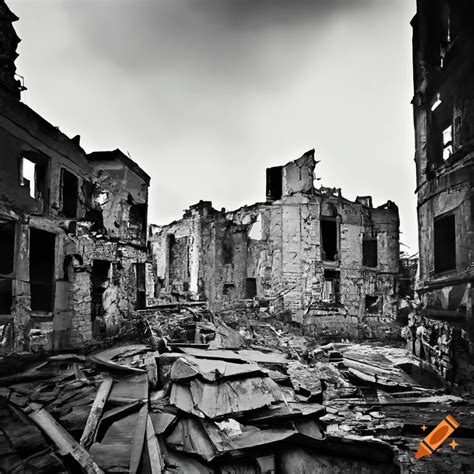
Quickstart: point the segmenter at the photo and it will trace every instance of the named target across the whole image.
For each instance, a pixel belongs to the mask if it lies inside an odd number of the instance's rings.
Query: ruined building
[[[210,202],[200,202],[187,210],[182,219],[162,227],[151,226],[150,245],[158,278],[156,296],[161,300],[188,297],[207,299],[212,308],[220,310],[252,306],[251,300],[260,307],[259,311],[273,313],[284,311],[291,315],[292,321],[303,325],[305,331],[324,337],[385,335],[395,318],[397,298],[396,277],[399,270],[399,222],[397,206],[390,201],[379,207],[373,207],[371,196],[358,197],[354,203],[342,197],[340,189],[314,188],[314,149],[286,165],[267,169],[267,201],[228,212],[215,210]]]
[[[473,257],[474,247],[473,219],[474,205],[472,192],[474,145],[474,32],[472,25],[474,6],[470,0],[417,0],[417,15],[412,19],[413,39],[414,96],[413,101],[416,152],[415,156],[417,184],[420,274],[417,290],[424,308],[423,324],[418,328],[415,347],[417,354],[449,375],[453,368],[458,371],[462,354],[468,350],[468,334],[473,342],[474,328],[472,317],[472,283],[474,275]]]
[[[12,24],[17,19],[2,0],[0,6],[0,145],[1,151],[0,167],[0,352],[55,349],[83,343],[95,336],[115,334],[125,316],[144,304],[147,214],[147,195],[150,178],[139,166],[119,150],[86,154],[80,145],[80,136],[70,139],[20,100],[21,85],[15,78],[16,47],[19,41]]]

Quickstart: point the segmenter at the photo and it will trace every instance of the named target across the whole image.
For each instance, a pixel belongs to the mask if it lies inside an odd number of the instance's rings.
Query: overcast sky
[[[265,199],[265,168],[283,164],[314,148],[319,162],[315,172],[324,186],[341,187],[344,196],[352,200],[358,195],[372,195],[376,206],[393,199],[400,208],[402,240],[413,254],[417,249],[414,152],[411,101],[411,28],[409,23],[415,12],[415,0],[6,0],[20,19],[14,26],[22,40],[19,47],[18,73],[24,76],[28,89],[22,100],[71,137],[79,133],[86,152],[119,148],[128,153],[152,177],[149,222],[164,224],[181,217],[184,209],[200,200],[212,200],[215,208],[233,209]]]

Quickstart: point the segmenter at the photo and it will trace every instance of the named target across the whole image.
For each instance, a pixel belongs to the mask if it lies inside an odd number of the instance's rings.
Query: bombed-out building
[[[95,336],[114,334],[125,316],[144,303],[144,282],[146,254],[147,203],[150,178],[139,166],[119,150],[87,154],[80,145],[80,137],[69,138],[20,100],[22,86],[15,76],[16,49],[19,42],[12,23],[18,19],[1,0],[0,7],[0,263],[0,352],[56,349],[83,343]]]
[[[312,150],[286,165],[267,169],[266,201],[230,212],[215,210],[210,202],[202,201],[188,209],[181,220],[162,227],[151,226],[150,245],[157,273],[160,300],[189,297],[207,299],[213,308],[225,311],[228,307],[249,306],[249,299],[259,304],[259,310],[273,313],[286,311],[294,322],[302,324],[306,331],[319,336],[361,336],[384,335],[395,318],[397,301],[397,277],[399,270],[399,220],[397,206],[391,201],[374,208],[371,196],[360,196],[353,202],[343,197],[340,189],[314,187],[315,158]]]
[[[472,26],[474,7],[471,1],[417,0],[417,15],[412,19],[413,39],[414,94],[413,101],[416,152],[415,157],[416,165],[419,237],[419,280],[417,286],[425,317],[413,324],[419,328],[413,338],[417,355],[440,368],[444,374],[459,380],[467,377],[462,375],[462,361],[469,349],[468,339],[473,340],[474,328],[472,317],[472,283],[474,275],[473,257],[474,247],[473,218],[474,207],[472,194],[474,142],[474,33]]]

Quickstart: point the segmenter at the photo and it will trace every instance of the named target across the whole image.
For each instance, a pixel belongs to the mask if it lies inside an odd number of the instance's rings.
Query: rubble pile
[[[89,355],[61,354],[51,356],[14,376],[0,378],[0,406],[3,416],[0,422],[0,436],[6,439],[8,448],[0,450],[0,468],[8,472],[25,472],[29,465],[37,473],[62,472],[240,473],[279,472],[303,473],[312,472],[424,472],[421,467],[462,472],[473,472],[474,399],[467,395],[463,397],[448,395],[439,380],[419,377],[421,370],[416,360],[405,349],[371,344],[330,344],[295,354],[293,360],[286,350],[258,350],[248,345],[244,338],[214,317],[214,322],[201,317],[200,311],[185,311],[181,323],[190,331],[182,333],[173,325],[179,341],[168,336],[152,343],[118,345]],[[433,429],[449,411],[461,425],[458,437],[459,449],[442,448],[442,456],[434,456],[423,464],[415,461],[414,452],[423,434],[421,426]],[[276,338],[269,345],[281,336],[282,344],[291,342],[291,335],[270,330]],[[234,347],[220,347],[220,341],[233,341]]]

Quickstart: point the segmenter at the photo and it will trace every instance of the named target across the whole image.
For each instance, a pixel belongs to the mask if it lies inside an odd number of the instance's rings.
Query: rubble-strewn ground
[[[46,356],[17,355],[3,360],[1,368],[11,374],[0,377],[0,468],[7,472],[51,473],[56,472],[285,473],[474,472],[474,398],[469,394],[455,396],[448,393],[441,379],[421,368],[418,360],[404,348],[371,343],[336,343],[320,346],[280,325],[276,328],[265,322],[256,322],[238,330],[228,327],[202,305],[171,304],[152,315],[148,314],[142,328],[135,328],[136,341],[121,341],[106,349],[85,349],[81,353]],[[446,443],[431,456],[415,461],[415,453],[419,442],[449,413],[461,424],[453,437],[459,445],[454,449]]]

